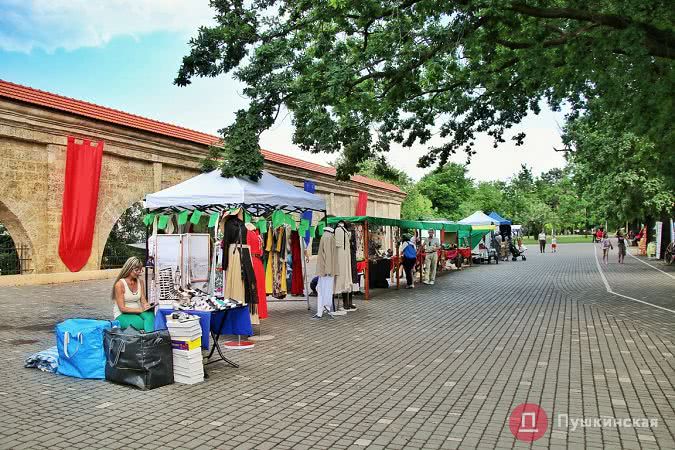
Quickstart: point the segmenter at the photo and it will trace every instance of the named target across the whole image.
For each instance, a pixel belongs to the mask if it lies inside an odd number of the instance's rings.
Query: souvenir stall
[[[492,238],[499,222],[481,211],[477,211],[458,222],[459,224],[472,225],[472,229],[470,237],[472,253],[472,256],[480,260],[488,259],[488,261],[496,256],[497,250],[492,248]]]
[[[299,227],[292,214],[299,215],[306,211],[325,212],[325,201],[320,197],[289,184],[264,171],[257,183],[246,178],[224,178],[218,170],[203,174],[145,197],[145,207],[149,211],[143,221],[153,229],[148,241],[152,278],[148,281],[150,301],[160,303],[156,325],[161,327],[178,300],[181,308],[199,316],[202,330],[201,347],[208,349],[210,338],[215,342],[209,357],[216,351],[225,360],[218,342],[220,334],[252,336],[252,323],[256,324],[267,315],[266,300],[268,294],[285,295],[286,285],[280,281],[284,278],[286,242],[299,232],[303,234],[310,228],[307,220],[301,220]],[[309,308],[309,292],[303,258],[297,258],[301,262],[304,279],[299,279]],[[207,221],[210,234],[201,234],[196,241],[188,231],[193,227],[204,226]],[[174,222],[179,235],[158,234],[158,229],[165,230]],[[304,239],[297,239],[300,254],[304,254]],[[232,348],[239,348],[239,342],[234,342]]]
[[[400,231],[400,220],[396,219],[367,216],[348,216],[344,217],[330,217],[326,220],[329,227],[340,224],[352,224],[354,238],[356,270],[357,274],[363,274],[364,300],[370,299],[370,287],[389,288],[387,278],[391,279],[391,274],[395,271],[397,290],[400,286],[400,279],[398,269],[398,261],[400,256],[398,252],[398,243]],[[389,227],[389,251],[383,251],[381,247],[378,247],[371,231],[372,227]],[[354,284],[361,285],[359,281],[353,280]],[[381,240],[379,244],[385,244]]]

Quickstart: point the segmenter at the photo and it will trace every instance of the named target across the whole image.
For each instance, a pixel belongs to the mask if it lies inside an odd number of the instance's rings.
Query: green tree
[[[429,219],[437,217],[438,213],[434,208],[431,200],[421,193],[417,187],[415,187],[408,191],[407,196],[401,207],[401,218],[410,220]]]
[[[492,211],[503,212],[503,207],[504,195],[503,193],[504,183],[498,182],[479,182],[468,198],[461,203],[459,208],[460,216],[465,217],[478,210],[488,213]]]
[[[619,224],[635,220],[644,220],[650,217],[668,216],[672,213],[675,200],[673,193],[672,166],[670,170],[670,177],[664,176],[662,166],[664,162],[654,150],[654,143],[642,136],[616,128],[616,122],[610,118],[600,123],[588,118],[575,121],[566,128],[565,139],[573,150],[568,153],[568,157],[574,178],[598,223],[602,223],[606,220]]]
[[[555,110],[567,102],[573,117],[586,111],[601,99],[607,110],[617,113],[617,121],[637,134],[651,137],[655,151],[671,159],[673,104],[672,100],[675,41],[672,2],[661,0],[601,0],[583,3],[576,0],[459,0],[332,0],[320,2],[281,0],[211,0],[216,12],[216,25],[200,28],[174,82],[184,87],[194,76],[214,76],[229,72],[246,86],[243,92],[250,100],[248,108],[237,112],[234,123],[222,130],[226,156],[222,166],[224,174],[257,175],[263,166],[257,143],[260,133],[273,125],[283,107],[291,112],[295,130],[293,142],[310,152],[341,152],[344,158],[337,171],[341,179],[358,170],[359,163],[388,151],[392,142],[409,146],[427,143],[434,134],[442,142],[420,159],[419,166],[444,165],[453,152],[475,153],[473,142],[478,133],[488,133],[496,146],[505,141],[505,132],[529,113],[538,113],[543,99]],[[512,138],[520,145],[525,137],[521,132]]]
[[[466,176],[467,168],[463,165],[453,163],[449,163],[424,176],[417,184],[420,193],[431,200],[433,206],[441,217],[453,220],[462,219],[460,206],[464,201],[470,198],[473,192],[473,183],[471,179]]]

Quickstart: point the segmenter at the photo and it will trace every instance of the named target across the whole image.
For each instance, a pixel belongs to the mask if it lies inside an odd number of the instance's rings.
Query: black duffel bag
[[[149,333],[139,332],[130,327],[125,330],[118,328],[106,329],[104,335],[104,351],[106,356],[105,375],[106,380],[122,384],[132,385],[144,390],[156,388],[174,383],[172,346],[168,330],[161,330]]]

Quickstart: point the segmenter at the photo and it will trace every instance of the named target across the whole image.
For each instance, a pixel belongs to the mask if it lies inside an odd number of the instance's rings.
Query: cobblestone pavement
[[[636,301],[646,301],[674,311],[674,279],[628,256],[624,267],[613,261],[602,269],[613,293],[609,293],[600,275],[592,244],[562,245],[558,254],[529,253],[528,260],[487,265],[440,275],[435,286],[421,286],[413,290],[381,291],[369,302],[358,301],[359,311],[334,319],[312,320],[303,302],[273,303],[263,329],[276,339],[258,343],[254,350],[230,354],[242,368],[211,364],[210,380],[194,386],[174,385],[145,392],[101,381],[82,381],[21,368],[25,354],[53,345],[52,326],[66,317],[108,317],[110,281],[9,289],[0,292],[0,380],[0,404],[4,421],[0,431],[0,448],[107,448],[370,448],[584,448],[675,449],[674,331],[675,313]],[[524,402],[539,403],[549,417],[545,436],[531,444],[515,440],[509,428],[509,416],[514,407]],[[656,427],[625,426],[623,419],[656,419]],[[595,427],[592,418],[620,418],[622,426]]]

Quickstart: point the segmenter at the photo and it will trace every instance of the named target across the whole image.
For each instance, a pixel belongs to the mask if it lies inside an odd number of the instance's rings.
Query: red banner
[[[358,191],[358,200],[355,213],[356,216],[366,216],[367,214],[367,206],[368,196],[367,192],[362,191]]]
[[[59,256],[70,271],[76,272],[82,269],[89,258],[91,251],[96,217],[103,148],[104,144],[102,140],[93,146],[89,140],[85,140],[80,144],[76,143],[74,137],[68,135],[68,140],[62,213],[62,218],[59,248]]]

